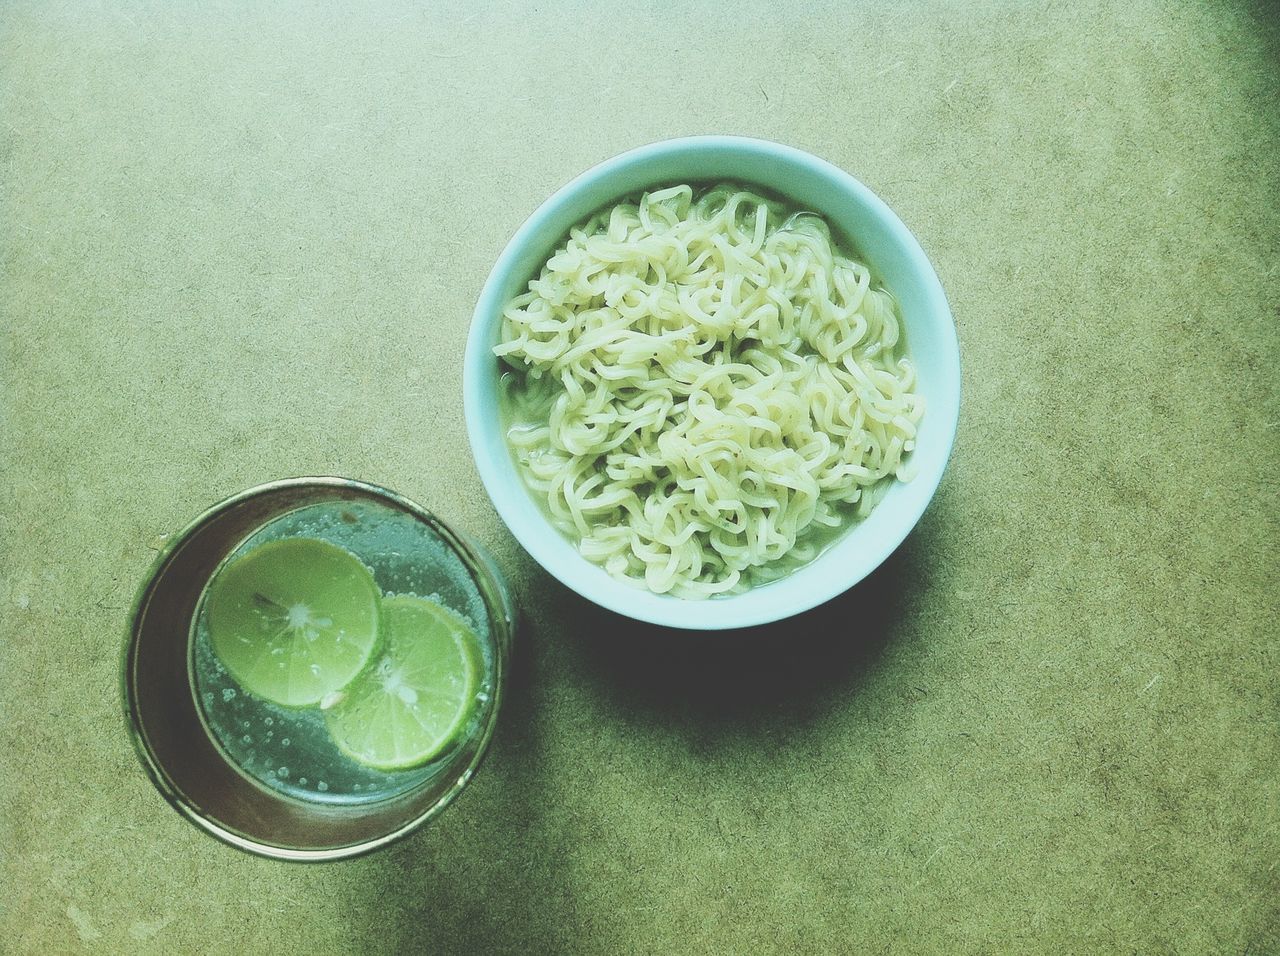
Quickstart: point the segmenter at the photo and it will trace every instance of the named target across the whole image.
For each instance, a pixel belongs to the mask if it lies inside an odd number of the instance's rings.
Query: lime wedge
[[[404,769],[421,765],[449,748],[464,729],[476,705],[482,672],[481,654],[476,636],[458,616],[431,600],[401,594],[383,599],[383,616],[386,640],[383,656],[345,691],[342,700],[326,712],[327,725],[335,742],[344,753],[361,764],[383,770]]]
[[[371,573],[359,559],[334,544],[310,538],[289,538],[263,544],[227,565],[212,579],[205,599],[209,639],[215,653],[236,681],[256,696],[291,708],[312,705],[351,682],[367,665],[378,647],[381,621],[381,595]]]

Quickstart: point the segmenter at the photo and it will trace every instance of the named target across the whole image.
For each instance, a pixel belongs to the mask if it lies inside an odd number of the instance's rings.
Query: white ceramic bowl
[[[675,628],[720,629],[758,625],[802,612],[846,591],[882,563],[916,525],[940,482],[954,441],[960,400],[959,352],[952,316],[937,276],[919,244],[895,214],[865,186],[842,170],[803,151],[766,141],[728,136],[702,136],[659,142],[621,154],[590,169],[553,194],[523,224],[500,255],[480,294],[468,339],[464,367],[464,402],[468,433],[479,474],[499,514],[525,549],[550,573],[584,597],[625,616]],[[898,300],[904,319],[908,353],[918,369],[919,390],[928,402],[912,459],[919,472],[909,483],[896,483],[866,520],[854,526],[816,560],[776,582],[732,596],[695,601],[656,594],[618,580],[584,558],[549,521],[522,482],[505,440],[498,404],[500,366],[491,349],[498,341],[502,309],[523,290],[572,227],[597,210],[642,189],[682,182],[707,183],[723,180],[756,184],[823,215],[847,237]]]

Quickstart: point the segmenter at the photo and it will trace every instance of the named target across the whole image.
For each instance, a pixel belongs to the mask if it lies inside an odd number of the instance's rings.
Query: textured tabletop
[[[1280,686],[1277,475],[1280,457],[1280,8],[1273,2],[503,3],[106,2],[0,4],[0,951],[117,953],[1280,952]],[[710,636],[660,631],[600,611],[546,576],[513,542],[480,488],[463,429],[459,368],[472,305],[500,248],[541,199],[589,165],[637,144],[700,131],[757,135],[813,151],[862,179],[899,213],[933,260],[956,313],[964,372],[961,423],[951,467],[920,526],[875,576],[827,607],[760,631]],[[495,746],[475,782],[432,828],[356,862],[306,867],[251,858],[205,837],[166,806],[138,766],[120,716],[118,661],[132,597],[161,544],[208,504],[257,482],[300,473],[360,476],[416,498],[490,547],[522,596],[528,620]]]

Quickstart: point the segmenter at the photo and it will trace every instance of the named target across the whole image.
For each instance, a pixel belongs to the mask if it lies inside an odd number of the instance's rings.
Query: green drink
[[[272,520],[243,542],[216,571],[205,590],[193,627],[192,679],[208,731],[232,764],[257,783],[292,798],[335,805],[377,801],[416,787],[446,766],[452,752],[479,728],[493,691],[493,649],[476,635],[488,617],[476,593],[440,593],[442,581],[423,576],[422,549],[434,545],[421,523],[402,512],[370,502],[313,505]]]
[[[413,832],[443,811],[474,776],[493,736],[508,671],[517,610],[498,568],[477,546],[420,505],[384,488],[343,477],[281,479],[234,495],[198,516],[162,551],[137,597],[123,662],[123,700],[137,754],[162,796],[197,827],[243,850],[284,860],[336,860],[369,852]]]

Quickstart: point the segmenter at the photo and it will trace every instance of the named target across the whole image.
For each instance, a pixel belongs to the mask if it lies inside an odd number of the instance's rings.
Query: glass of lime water
[[[443,810],[469,780],[487,749],[502,697],[516,616],[510,595],[492,561],[475,545],[415,503],[378,486],[341,478],[302,478],[276,482],[238,494],[201,516],[168,546],[139,595],[125,655],[124,696],[135,747],[156,785],[177,809],[202,828],[239,848],[273,857],[310,860],[335,859],[367,852],[411,832]]]

